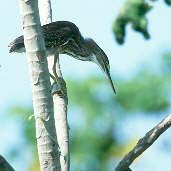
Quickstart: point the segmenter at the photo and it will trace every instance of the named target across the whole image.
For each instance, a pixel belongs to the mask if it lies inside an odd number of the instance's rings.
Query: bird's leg
[[[54,76],[56,80],[56,82],[57,82],[59,78],[58,75],[56,71],[56,65],[58,60],[59,63],[59,54],[55,53],[54,58],[53,66],[52,69]]]
[[[55,83],[56,81],[55,75],[54,77],[51,73],[50,73],[49,73],[51,78],[52,78]]]
[[[56,68],[56,64],[60,65],[59,64],[59,54],[57,51],[54,56],[54,60],[52,69],[53,75],[51,73],[50,76],[54,81],[53,86],[56,84],[57,85],[56,90],[57,91],[52,91],[52,95],[53,94],[56,92],[60,93],[60,95],[64,97],[65,96],[66,86],[65,82],[62,77],[62,75],[59,69],[57,72]],[[59,65],[58,67],[60,67]]]

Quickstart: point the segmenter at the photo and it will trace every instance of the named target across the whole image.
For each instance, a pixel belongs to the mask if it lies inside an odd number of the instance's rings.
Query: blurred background
[[[146,27],[146,19],[148,19],[148,31],[151,37],[148,41],[143,38],[149,38],[148,34],[138,27],[135,27],[137,13],[132,9],[135,9],[127,4],[125,9],[125,0],[71,0],[51,0],[53,11],[53,21],[60,20],[68,20],[73,22],[77,25],[84,36],[93,38],[106,53],[109,57],[112,77],[118,94],[114,95],[109,84],[101,70],[94,64],[87,62],[78,61],[68,56],[62,55],[60,58],[63,75],[67,83],[69,100],[68,113],[70,132],[71,156],[71,171],[112,171],[123,156],[134,146],[138,139],[158,123],[160,120],[168,115],[171,107],[171,94],[170,90],[171,80],[171,38],[170,34],[171,26],[171,9],[164,1],[148,2],[154,7],[149,11],[142,12],[142,27]],[[26,171],[28,170],[37,171],[39,167],[35,140],[34,119],[28,120],[29,116],[33,114],[31,89],[26,58],[24,54],[8,54],[8,45],[13,39],[22,34],[20,13],[17,0],[12,1],[2,1],[0,8],[1,23],[0,66],[0,81],[0,152],[17,171]],[[138,171],[154,171],[169,170],[171,159],[171,139],[170,141],[171,130],[168,130],[142,156],[138,158],[131,167]],[[127,17],[129,23],[126,27],[125,44],[121,45],[115,41],[114,30],[120,37],[123,30],[118,33],[116,20],[119,21],[120,15],[124,15],[124,10],[131,15]],[[138,33],[133,30],[142,32],[143,34]],[[139,2],[142,0],[131,0]]]

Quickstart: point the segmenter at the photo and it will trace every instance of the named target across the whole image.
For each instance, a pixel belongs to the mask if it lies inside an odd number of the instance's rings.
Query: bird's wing
[[[68,22],[58,22],[60,21],[52,23],[42,26],[44,38],[45,40],[46,47],[58,47],[68,42],[71,37],[72,37],[73,33],[73,27],[72,23]]]

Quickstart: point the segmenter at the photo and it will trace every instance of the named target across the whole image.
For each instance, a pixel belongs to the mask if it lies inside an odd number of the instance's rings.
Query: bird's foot
[[[66,91],[67,93],[66,88],[66,84],[63,78],[59,77],[56,78],[55,76],[55,79],[52,85],[52,93],[51,91],[52,95],[53,95],[57,93],[60,97],[66,97]]]

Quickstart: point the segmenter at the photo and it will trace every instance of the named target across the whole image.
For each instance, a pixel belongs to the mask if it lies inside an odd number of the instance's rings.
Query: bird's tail
[[[110,67],[108,58],[104,51],[101,49],[93,39],[88,38],[87,40],[86,38],[86,41],[94,56],[94,58],[92,59],[95,63],[99,65],[106,75],[107,78],[111,86],[114,93],[116,94],[115,88],[112,80],[110,74]]]
[[[10,47],[9,51],[10,53],[15,52],[16,52],[20,53],[25,51],[24,43],[24,39],[23,36],[21,36],[17,38],[11,42],[8,46],[9,47]]]

